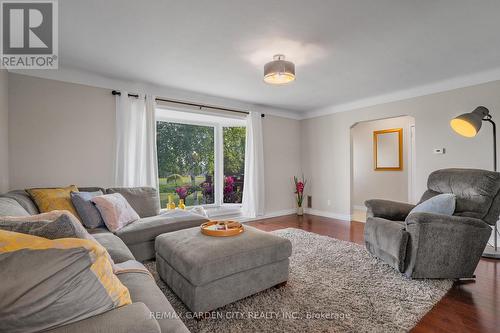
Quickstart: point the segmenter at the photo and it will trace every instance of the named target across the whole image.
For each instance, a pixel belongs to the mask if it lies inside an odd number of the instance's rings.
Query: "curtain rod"
[[[171,100],[157,97],[155,100],[158,101],[184,105],[189,106],[193,106],[201,108],[206,108],[223,111],[237,113],[249,115],[249,112],[245,111],[231,109],[219,107],[200,104],[193,103],[174,100]],[[116,95],[121,96],[121,92],[116,90],[112,90],[112,95]],[[130,94],[129,92],[128,96],[131,97],[137,98],[140,96],[137,94]],[[261,114],[261,118],[262,117],[266,116],[263,114]]]

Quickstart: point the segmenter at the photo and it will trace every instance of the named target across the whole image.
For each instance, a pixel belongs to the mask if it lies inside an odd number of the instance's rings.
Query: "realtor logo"
[[[1,29],[1,47],[0,56],[1,58],[0,67],[10,69],[57,69],[58,67],[57,0],[49,0],[41,1],[34,0],[30,1],[1,1],[1,7],[0,16],[2,20]]]

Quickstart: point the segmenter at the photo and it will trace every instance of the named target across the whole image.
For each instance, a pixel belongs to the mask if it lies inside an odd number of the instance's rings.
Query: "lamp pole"
[[[493,149],[494,171],[497,172],[497,154],[496,125],[492,118],[492,116],[487,108],[483,106],[479,106],[469,113],[465,113],[454,118],[450,121],[450,125],[454,131],[463,136],[468,137],[473,137],[477,135],[482,126],[482,122],[488,122],[492,125],[493,141]],[[482,255],[484,257],[489,258],[500,259],[500,252],[498,248],[498,216],[493,228],[494,234],[494,247],[489,246],[489,241]]]
[[[492,117],[489,113],[481,120],[488,122],[492,125],[493,135],[493,141],[494,171],[497,172],[497,148],[496,129],[496,125],[494,121],[493,122]],[[500,258],[500,254],[498,250],[498,240],[497,242],[498,236],[498,221],[497,221],[494,226],[494,248],[493,252],[489,251],[486,249],[483,253],[483,257],[499,259]]]
[[[494,171],[497,172],[497,152],[496,129],[496,125],[494,121],[493,122],[492,117],[489,113],[483,120],[492,124],[493,134],[493,139],[494,165]]]

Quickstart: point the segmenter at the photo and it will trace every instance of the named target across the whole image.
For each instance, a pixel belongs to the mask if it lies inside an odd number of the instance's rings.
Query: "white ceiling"
[[[332,105],[339,105],[454,78],[500,68],[500,1],[496,0],[291,0],[245,0],[181,0],[175,1],[59,0],[60,30],[60,67],[88,71],[112,78],[172,87],[263,105],[306,112]],[[297,81],[287,86],[269,86],[262,82],[263,65],[276,53],[283,53],[296,64]]]

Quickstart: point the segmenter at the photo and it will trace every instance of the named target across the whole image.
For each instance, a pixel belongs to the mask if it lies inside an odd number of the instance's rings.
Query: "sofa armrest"
[[[406,229],[410,236],[410,246],[407,255],[409,261],[405,274],[417,278],[467,278],[472,277],[489,238],[491,233],[491,227],[483,221],[475,218],[426,213],[411,213],[406,220]]]
[[[411,204],[387,200],[375,199],[365,201],[365,205],[367,208],[367,217],[378,217],[398,221],[404,221],[410,212],[415,206]]]
[[[92,317],[70,324],[53,329],[45,332],[50,333],[70,333],[75,332],[98,333],[110,332],[115,333],[134,333],[138,332],[145,333],[161,333],[160,326],[149,309],[144,303],[136,302],[104,313],[96,316]]]

